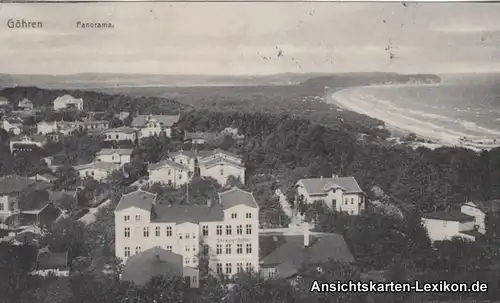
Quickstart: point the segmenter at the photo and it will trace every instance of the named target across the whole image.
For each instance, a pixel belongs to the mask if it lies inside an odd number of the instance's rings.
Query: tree
[[[290,284],[282,280],[272,279],[264,279],[259,273],[253,272],[245,272],[239,274],[235,280],[235,283],[227,297],[228,301],[234,303],[270,302],[282,303],[293,302],[295,293]]]
[[[145,285],[141,288],[139,293],[140,297],[139,298],[141,302],[158,302],[156,303],[164,302],[181,303],[185,302],[187,294],[186,292],[188,288],[185,284],[183,277],[175,277],[155,276]]]
[[[55,173],[57,180],[55,181],[53,186],[54,190],[75,190],[80,182],[80,178],[78,172],[74,170],[72,166],[68,165],[63,165],[58,167]]]
[[[48,226],[47,231],[41,239],[40,244],[41,247],[48,246],[51,251],[62,252],[68,251],[70,259],[72,259],[81,256],[86,256],[88,251],[88,246],[83,223],[66,218],[61,218],[61,219]]]

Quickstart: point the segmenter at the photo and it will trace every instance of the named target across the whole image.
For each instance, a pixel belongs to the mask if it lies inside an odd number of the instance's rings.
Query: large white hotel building
[[[233,186],[233,188],[218,194],[218,201],[213,201],[203,205],[165,205],[156,203],[156,195],[139,189],[131,193],[123,195],[115,210],[115,231],[116,239],[115,246],[116,256],[126,262],[129,257],[155,247],[159,247],[165,250],[182,256],[183,276],[189,279],[192,287],[198,287],[199,283],[198,258],[200,249],[208,249],[209,267],[212,273],[223,274],[231,276],[241,271],[250,270],[258,270],[259,262],[259,208],[252,194]]]

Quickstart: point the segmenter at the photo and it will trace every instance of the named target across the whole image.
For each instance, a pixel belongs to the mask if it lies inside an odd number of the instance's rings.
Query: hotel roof
[[[102,149],[96,154],[99,155],[111,155],[115,154],[124,155],[131,155],[133,151],[133,149]]]
[[[188,168],[187,167],[183,165],[167,159],[154,163],[152,163],[148,164],[148,170],[154,170],[163,167],[170,167],[175,168],[181,170],[188,170]]]
[[[298,180],[304,185],[304,187],[309,194],[323,194],[328,188],[335,187],[339,187],[343,189],[348,193],[361,193],[363,192],[359,185],[354,177],[338,177],[334,178],[311,178]]]
[[[423,218],[430,219],[446,221],[468,222],[474,220],[474,217],[472,216],[467,215],[459,211],[453,210],[455,211],[441,211],[430,213],[429,213],[422,215]]]
[[[155,202],[157,195],[140,189],[127,194],[123,195],[115,209],[115,212],[123,210],[132,207],[134,207],[148,211],[150,211],[152,206]]]
[[[223,209],[227,209],[239,205],[245,205],[249,207],[256,208],[260,208],[256,202],[252,193],[242,190],[235,186],[230,189],[226,191],[219,194],[220,204],[222,205]]]

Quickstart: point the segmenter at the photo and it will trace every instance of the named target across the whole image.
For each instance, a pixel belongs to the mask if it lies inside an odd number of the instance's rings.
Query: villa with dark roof
[[[331,208],[340,212],[345,212],[351,215],[357,215],[365,209],[365,195],[354,177],[339,177],[334,175],[330,178],[326,178],[322,177],[318,178],[312,178],[302,179],[297,182],[296,187],[298,198],[303,198],[305,203],[310,204],[317,202],[323,202]]]
[[[349,249],[347,244],[342,235],[331,233],[317,233],[311,234],[305,223],[304,233],[296,235],[272,234],[262,234],[259,239],[260,255],[260,264],[261,274],[266,278],[273,278],[278,277],[286,279],[293,278],[300,275],[301,271],[306,267],[319,266],[331,260],[343,263],[353,263],[355,260]]]
[[[429,237],[432,242],[450,240],[455,237],[460,237],[468,240],[475,241],[477,230],[474,223],[475,218],[471,216],[456,210],[450,211],[438,211],[422,215],[422,222],[428,233]]]
[[[182,256],[182,272],[184,277],[189,280],[193,287],[198,287],[199,275],[197,267],[198,263],[198,254],[201,249],[207,252],[212,273],[231,276],[244,270],[257,270],[259,265],[259,207],[251,193],[234,187],[229,190],[219,193],[216,201],[210,201],[205,205],[192,205],[188,204],[174,205],[166,205],[157,203],[155,194],[140,190],[123,195],[115,210],[115,218],[116,256],[125,262],[133,256],[156,247]]]
[[[168,137],[171,137],[171,129],[174,124],[178,122],[180,115],[139,115],[134,117],[132,121],[132,127],[138,129],[139,137],[140,138],[155,136],[159,136],[160,134],[164,134]]]

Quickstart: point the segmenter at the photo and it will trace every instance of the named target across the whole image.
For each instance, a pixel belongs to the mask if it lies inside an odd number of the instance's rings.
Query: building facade
[[[48,121],[42,121],[38,123],[37,124],[37,133],[40,135],[45,135],[51,133],[57,132],[58,128],[57,122],[55,121],[46,122]]]
[[[70,109],[83,110],[83,99],[81,98],[75,98],[71,96],[66,94],[55,99],[53,103],[54,109],[54,110],[59,111],[57,110]]]
[[[106,180],[110,176],[112,172],[118,170],[120,167],[120,165],[115,163],[94,162],[90,163],[76,166],[72,167],[79,173],[80,178],[85,178],[89,177],[101,182]]]
[[[14,136],[10,141],[10,149],[12,153],[19,151],[31,151],[37,148],[43,148],[46,144],[48,142],[47,137],[46,137],[42,135],[38,135],[30,136],[25,135],[21,136]]]
[[[135,142],[137,138],[137,133],[135,129],[127,127],[122,127],[118,128],[112,129],[107,130],[104,134],[104,140],[107,141],[130,141]]]
[[[209,261],[209,269],[212,274],[232,276],[239,272],[247,270],[259,270],[259,208],[252,194],[235,187],[227,191],[219,193],[217,201],[208,202],[207,205],[162,205],[156,203],[156,195],[151,193],[140,190],[124,195],[115,209],[115,218],[116,256],[125,262],[131,256],[154,247],[159,247],[183,256],[183,275],[189,279],[192,287],[198,287],[199,279],[198,264],[200,255],[207,257]]]
[[[171,137],[171,130],[173,125],[178,122],[180,115],[139,115],[134,117],[132,121],[132,127],[138,129],[139,138],[144,138],[154,136],[158,136],[163,133],[168,137]]]
[[[432,242],[439,241],[450,240],[455,237],[459,237],[473,241],[475,241],[475,235],[474,217],[457,211],[441,211],[425,214],[422,217],[422,222],[428,233],[429,237]]]
[[[121,166],[125,164],[130,162],[133,149],[103,149],[97,153],[96,156],[96,161],[98,162],[119,164]]]
[[[187,167],[181,164],[168,160],[164,160],[156,163],[148,164],[149,180],[150,183],[160,183],[171,186],[176,187],[182,186],[187,183],[191,180],[192,175]]]
[[[316,178],[302,179],[298,181],[295,187],[297,191],[297,199],[302,199],[305,203],[310,204],[317,202],[323,202],[332,209],[341,212],[345,212],[351,215],[359,215],[365,208],[365,196],[359,185],[354,177],[338,177],[333,174],[332,178]]]

